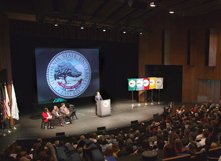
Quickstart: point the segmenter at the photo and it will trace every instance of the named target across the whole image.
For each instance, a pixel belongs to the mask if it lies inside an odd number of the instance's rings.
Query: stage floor
[[[12,144],[15,140],[36,137],[47,138],[55,137],[57,133],[61,132],[65,132],[65,135],[68,136],[83,134],[91,132],[96,132],[98,127],[105,126],[107,130],[110,130],[127,126],[131,124],[131,121],[138,120],[139,122],[148,120],[153,117],[153,114],[162,114],[164,103],[159,104],[158,105],[156,101],[152,106],[149,102],[146,106],[143,102],[138,107],[138,103],[134,103],[134,107],[132,108],[131,100],[126,100],[122,101],[117,101],[111,105],[113,109],[110,116],[100,117],[95,115],[95,104],[86,104],[74,107],[76,108],[78,120],[74,119],[73,124],[64,125],[63,127],[59,126],[54,129],[40,129],[41,123],[41,118],[37,119],[31,119],[29,114],[20,114],[20,120],[15,123],[16,130],[11,129],[12,133],[8,134],[5,136],[0,138],[1,142],[0,146],[0,150],[5,148]]]

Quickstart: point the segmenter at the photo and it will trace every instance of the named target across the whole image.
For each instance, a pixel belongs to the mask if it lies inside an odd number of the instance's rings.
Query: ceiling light
[[[80,29],[83,30],[84,28],[84,26],[81,26]]]
[[[58,24],[57,20],[56,19],[54,22],[54,26],[56,26],[57,28]]]
[[[155,7],[155,6],[154,2],[151,2],[150,5],[150,7]]]
[[[126,31],[123,31],[124,34],[126,34]]]
[[[106,29],[103,29],[103,32],[106,32]]]
[[[169,11],[170,14],[174,14],[174,11]]]
[[[140,35],[142,35],[142,32],[140,32]]]

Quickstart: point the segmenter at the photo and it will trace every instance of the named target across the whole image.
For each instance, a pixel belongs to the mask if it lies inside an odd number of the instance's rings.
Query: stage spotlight
[[[106,29],[103,29],[103,32],[106,32]]]
[[[8,129],[8,133],[11,133],[10,129],[9,131]]]
[[[123,31],[124,34],[126,34],[126,31]]]
[[[155,6],[154,2],[151,2],[150,5],[150,7],[155,7]]]
[[[104,126],[102,127],[97,127],[97,130],[98,132],[106,130],[106,127]]]
[[[14,127],[12,129],[16,130],[18,128]]]
[[[140,32],[140,35],[142,35],[142,32]]]
[[[135,125],[138,124],[138,120],[133,120],[135,121],[131,121],[131,125]]]
[[[169,11],[170,14],[174,14],[174,11]]]
[[[56,133],[56,136],[65,136],[65,132],[58,132],[60,133]]]

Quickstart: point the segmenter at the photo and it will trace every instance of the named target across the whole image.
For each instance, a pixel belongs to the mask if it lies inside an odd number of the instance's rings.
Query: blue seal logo
[[[83,55],[78,52],[71,50],[67,50],[60,52],[53,57],[49,63],[47,67],[46,77],[47,81],[48,84],[50,88],[56,95],[61,97],[64,98],[73,98],[77,97],[83,93],[87,88],[90,83],[91,77],[91,69],[89,64],[87,60]]]

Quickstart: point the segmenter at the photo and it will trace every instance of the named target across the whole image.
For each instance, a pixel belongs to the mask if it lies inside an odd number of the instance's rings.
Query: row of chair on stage
[[[56,126],[63,126],[65,124],[72,124],[72,122],[74,119],[75,116],[77,120],[78,119],[76,114],[76,110],[74,110],[74,105],[70,104],[68,109],[65,105],[65,103],[61,103],[61,105],[60,109],[56,106],[55,105],[51,113],[46,106],[43,111],[42,113],[42,117],[41,128],[48,128],[52,129]]]

